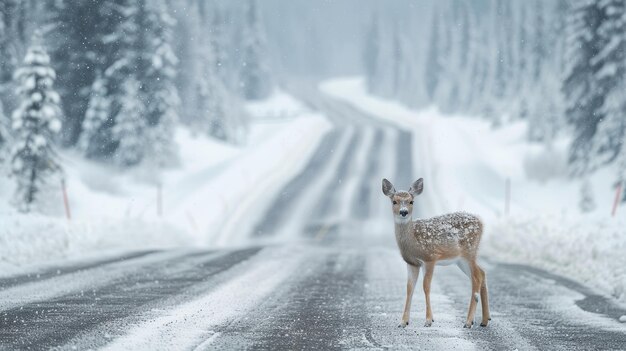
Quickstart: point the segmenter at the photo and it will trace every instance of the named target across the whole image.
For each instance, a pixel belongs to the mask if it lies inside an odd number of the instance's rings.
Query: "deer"
[[[464,212],[457,212],[426,219],[413,219],[413,207],[414,199],[423,192],[423,177],[411,184],[409,191],[396,191],[392,183],[384,178],[382,182],[382,190],[384,195],[390,198],[395,225],[395,237],[402,259],[406,262],[408,274],[405,306],[399,327],[405,328],[409,323],[412,297],[419,275],[420,268],[424,270],[423,286],[426,306],[426,318],[425,327],[431,327],[434,321],[430,300],[430,290],[435,266],[442,265],[456,264],[471,280],[471,293],[469,309],[463,328],[469,328],[473,326],[477,304],[480,296],[482,311],[481,327],[486,327],[491,319],[489,311],[487,284],[485,271],[478,265],[477,260],[478,249],[483,231],[483,223],[477,216]]]

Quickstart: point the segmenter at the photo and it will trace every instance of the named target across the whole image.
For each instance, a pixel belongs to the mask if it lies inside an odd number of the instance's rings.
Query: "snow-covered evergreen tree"
[[[63,100],[64,117],[61,142],[66,146],[74,146],[78,142],[89,106],[92,88],[97,72],[105,70],[110,56],[116,44],[110,40],[109,33],[114,22],[121,20],[117,13],[113,9],[118,5],[113,1],[86,1],[56,0],[49,2],[49,17],[47,25],[50,29],[48,36],[50,40],[50,53],[59,76],[56,86]]]
[[[593,138],[594,165],[602,165],[614,161],[620,152],[621,144],[626,132],[626,83],[625,79],[626,75],[626,5],[623,1],[613,0],[602,1],[603,20],[598,30],[602,38],[600,50],[593,59],[595,62],[602,63],[599,70],[594,72],[594,76],[600,89],[605,92],[600,110],[602,119],[598,123],[598,128]]]
[[[167,5],[164,0],[154,0],[148,3],[139,3],[144,6],[142,13],[142,27],[146,30],[144,47],[146,51],[139,56],[146,64],[145,77],[141,77],[143,84],[143,95],[146,102],[147,136],[147,149],[146,156],[151,163],[159,168],[175,163],[177,158],[177,151],[174,142],[175,125],[178,120],[178,113],[177,109],[180,103],[177,89],[175,85],[176,71],[178,60],[171,47],[172,31],[175,21],[169,14]]]
[[[181,92],[184,121],[196,133],[207,135],[230,142],[240,142],[247,129],[247,117],[241,107],[242,103],[237,100],[236,94],[229,90],[223,79],[227,76],[231,76],[230,63],[217,61],[230,58],[219,51],[227,49],[222,39],[214,37],[223,34],[224,28],[213,28],[217,26],[222,27],[224,22],[214,17],[217,10],[212,2],[198,0],[190,3],[188,16],[184,18],[184,24],[185,36],[192,39],[181,48],[181,73],[179,86]]]
[[[228,30],[227,26],[228,16],[222,9],[216,7],[211,10],[212,14],[210,22],[210,29],[209,44],[213,54],[217,74],[228,89],[228,83],[232,84],[232,73],[229,64],[231,56],[229,53],[231,46],[228,34]]]
[[[267,61],[265,37],[261,22],[259,10],[257,4],[257,0],[248,0],[246,4],[245,13],[245,20],[242,33],[242,38],[241,49],[242,57],[240,71],[240,82],[242,93],[244,98],[250,100],[255,100],[265,98],[271,93],[272,83]]]
[[[442,39],[443,35],[442,33],[445,27],[444,21],[441,17],[440,5],[438,3],[433,11],[431,30],[429,40],[429,48],[427,51],[427,56],[425,74],[425,84],[427,93],[431,100],[435,100],[435,95],[439,86],[444,67],[443,60],[445,56],[442,46],[445,44]]]
[[[592,162],[592,143],[598,124],[604,116],[602,109],[607,92],[606,85],[601,82],[597,73],[610,66],[606,56],[598,56],[607,40],[601,29],[606,16],[599,2],[590,2],[586,0],[580,0],[573,4],[569,19],[568,26],[571,33],[568,43],[570,61],[563,87],[566,98],[566,113],[567,119],[574,129],[574,138],[571,146],[569,159],[571,172],[576,175],[583,175],[593,170],[595,166]]]
[[[120,109],[115,118],[115,124],[112,128],[112,139],[116,141],[117,145],[114,156],[115,163],[122,167],[134,166],[140,162],[144,157],[146,145],[146,131],[145,106],[142,101],[138,98],[140,94],[140,83],[132,77],[123,82],[120,98]]]
[[[121,20],[116,23],[107,39],[114,43],[111,64],[107,69],[104,77],[108,84],[107,88],[111,105],[112,123],[102,124],[110,129],[110,150],[114,151],[115,163],[123,167],[138,165],[147,156],[154,166],[163,167],[176,161],[176,150],[173,139],[179,101],[175,82],[177,59],[171,47],[171,34],[174,21],[169,15],[167,4],[163,0],[141,1],[118,0],[118,5],[110,10],[120,15]],[[106,134],[108,130],[100,130]]]
[[[53,146],[53,138],[61,130],[61,113],[59,96],[52,87],[56,77],[55,71],[50,67],[50,59],[41,43],[41,37],[37,34],[33,38],[24,60],[24,65],[15,72],[15,78],[18,88],[20,103],[17,109],[12,112],[12,131],[13,137],[11,157],[12,174],[17,181],[16,202],[19,209],[26,212],[30,210],[42,186],[50,175],[60,170]]]
[[[13,17],[14,8],[14,1],[7,1],[9,0],[0,2],[0,83],[5,83],[11,79],[11,74],[15,65],[13,45],[12,39],[10,33],[10,22]]]
[[[82,132],[77,147],[82,152],[88,157],[93,157],[102,154],[101,147],[106,144],[106,139],[110,138],[109,131],[106,126],[111,121],[111,105],[107,91],[107,83],[100,73],[92,85],[88,106],[82,128]]]
[[[370,92],[375,92],[375,88],[377,83],[376,79],[378,75],[377,71],[379,68],[379,63],[381,47],[381,40],[383,40],[380,27],[380,19],[375,15],[372,19],[366,36],[364,39],[364,49],[362,54],[363,56],[366,81]]]
[[[370,77],[368,79],[368,90],[372,93],[385,97],[397,97],[396,83],[395,79],[397,72],[395,72],[398,61],[397,53],[399,48],[394,47],[395,40],[391,36],[393,33],[400,34],[388,29],[392,26],[385,26],[381,20],[374,18],[368,36],[365,41],[368,45],[364,54],[370,57],[367,62]]]

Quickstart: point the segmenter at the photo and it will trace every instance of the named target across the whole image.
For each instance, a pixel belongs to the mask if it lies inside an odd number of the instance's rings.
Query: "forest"
[[[200,134],[234,143],[244,143],[249,120],[239,101],[260,99],[269,95],[273,85],[265,52],[265,37],[256,1],[229,3],[215,1],[115,0],[48,1],[1,0],[0,7],[0,153],[8,172],[18,183],[15,202],[26,212],[40,188],[52,174],[61,174],[63,167],[57,156],[57,148],[74,150],[87,158],[122,168],[134,167],[141,164],[156,170],[177,164],[177,151],[173,139],[174,127],[181,123]]]
[[[414,108],[436,105],[445,114],[466,114],[488,119],[494,127],[521,120],[528,121],[527,140],[542,143],[548,152],[558,137],[569,137],[568,168],[571,177],[582,178],[582,196],[589,196],[589,186],[585,179],[591,172],[604,167],[614,168],[614,187],[626,181],[626,85],[626,4],[620,0],[540,1],[480,1],[448,0],[435,3],[427,18],[426,28],[411,26],[411,18],[398,24],[374,13],[366,34],[363,47],[364,69],[369,91],[380,96],[397,99]]]
[[[0,155],[5,171],[19,184],[15,202],[26,211],[45,179],[64,170],[56,150],[69,150],[91,160],[126,170],[140,165],[157,170],[177,165],[177,147],[172,138],[176,125],[185,125],[196,134],[243,145],[249,128],[249,119],[242,102],[267,98],[279,83],[303,76],[317,80],[343,74],[364,74],[370,93],[398,101],[416,110],[435,105],[443,114],[461,114],[489,120],[494,128],[518,121],[528,121],[527,141],[542,144],[549,153],[557,140],[568,139],[568,177],[581,180],[583,197],[590,191],[586,179],[598,169],[611,168],[615,187],[626,181],[626,93],[624,77],[626,70],[626,6],[622,0],[541,1],[449,0],[436,2],[401,0],[385,3],[373,1],[336,3],[331,11],[312,2],[252,1],[80,0],[1,0],[0,5]],[[303,31],[285,30],[301,23]]]

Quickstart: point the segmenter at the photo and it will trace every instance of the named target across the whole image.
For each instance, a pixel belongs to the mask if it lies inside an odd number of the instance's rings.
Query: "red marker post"
[[[611,215],[613,216],[611,217],[615,217],[616,212],[619,204],[622,192],[622,182],[620,182],[617,187],[614,201]]]
[[[71,213],[69,203],[66,186],[65,179],[63,178],[61,179],[61,183],[63,198],[64,205],[67,221],[71,220]]]

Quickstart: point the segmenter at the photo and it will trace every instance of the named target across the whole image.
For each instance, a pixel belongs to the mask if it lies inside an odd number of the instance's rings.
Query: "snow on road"
[[[567,179],[565,172],[565,150],[568,140],[558,140],[551,151],[526,141],[526,126],[522,121],[495,130],[482,119],[463,116],[443,116],[434,108],[418,111],[411,110],[400,104],[368,94],[361,78],[347,78],[325,81],[319,88],[328,95],[352,105],[356,109],[411,131],[415,136],[414,153],[421,168],[418,175],[425,178],[423,215],[430,216],[461,209],[479,214],[487,222],[482,254],[500,260],[533,265],[554,271],[599,289],[626,304],[626,208],[620,208],[615,219],[609,216],[614,197],[610,170],[603,170],[591,176],[598,209],[590,214],[581,214],[578,208],[579,182]],[[505,186],[507,178],[512,183],[512,192],[509,216],[504,214]]]
[[[204,295],[193,298],[189,301],[165,310],[151,313],[147,316],[141,317],[148,320],[133,327],[124,335],[106,346],[101,350],[161,350],[204,349],[217,340],[221,334],[211,329],[227,323],[236,317],[245,318],[246,311],[259,304],[262,299],[271,299],[271,293],[288,277],[301,267],[302,263],[310,254],[297,249],[287,251],[282,250],[280,256],[268,249],[261,257],[257,257],[254,263],[248,263],[249,268],[232,279],[225,282],[209,293]]]
[[[522,265],[504,264],[492,259],[486,262],[493,320],[487,328],[462,329],[471,295],[469,279],[455,267],[436,268],[431,296],[435,322],[432,327],[424,328],[424,297],[419,287],[415,292],[410,325],[406,328],[397,328],[404,304],[406,267],[396,249],[388,205],[379,190],[382,176],[408,183],[413,175],[441,172],[446,162],[434,167],[431,160],[433,153],[421,132],[410,133],[324,96],[316,96],[313,104],[325,114],[336,114],[361,123],[354,125],[338,123],[319,140],[302,140],[313,146],[282,173],[289,181],[272,178],[263,183],[269,169],[259,169],[249,180],[252,200],[243,200],[220,228],[229,228],[221,239],[232,244],[273,242],[269,245],[226,250],[160,251],[137,253],[118,259],[110,254],[85,260],[32,269],[0,280],[0,350],[27,349],[135,349],[144,350],[175,349],[217,350],[228,349],[430,349],[437,350],[508,349],[531,350],[554,349],[578,350],[622,348],[626,341],[626,325],[617,321],[626,310],[589,288],[568,279]],[[250,156],[235,156],[205,167],[198,166],[195,181],[207,176],[207,188],[176,199],[177,210],[182,215],[186,206],[201,210],[200,202],[210,191],[228,191],[214,186],[218,180],[242,182],[241,168],[257,159],[252,150]],[[436,198],[443,185],[426,181],[425,196],[415,205],[419,216],[437,210],[446,203]],[[301,138],[298,134],[286,138],[287,129],[263,133],[268,150]],[[302,129],[317,126],[320,137],[329,127],[326,122],[317,123],[314,117],[297,123]],[[239,218],[247,219],[246,225],[238,226]],[[263,234],[254,228],[272,228]]]

